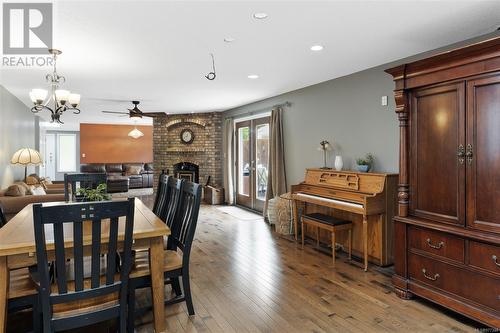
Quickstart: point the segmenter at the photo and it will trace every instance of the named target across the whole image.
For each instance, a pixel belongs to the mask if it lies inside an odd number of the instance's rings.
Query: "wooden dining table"
[[[9,285],[9,270],[27,267],[36,264],[36,253],[34,233],[32,204],[29,204],[9,221],[5,226],[0,229],[0,325],[1,332],[5,332],[6,328]],[[163,240],[164,236],[170,235],[170,230],[163,221],[156,216],[140,199],[135,198],[135,205],[133,239],[133,249],[149,249],[150,255],[150,268],[152,284],[152,297],[155,332],[165,332],[164,293],[164,279],[163,275],[164,255]],[[52,230],[46,228],[46,238],[49,258],[54,243]],[[72,239],[72,232],[65,232],[65,247],[71,249]],[[63,202],[51,204],[66,204]]]

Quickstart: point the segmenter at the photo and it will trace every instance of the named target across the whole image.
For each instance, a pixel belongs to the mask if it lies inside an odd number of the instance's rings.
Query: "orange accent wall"
[[[89,163],[117,163],[140,162],[153,162],[153,126],[136,126],[140,131],[144,133],[144,136],[137,139],[128,136],[128,133],[135,127],[131,125],[86,124],[85,124],[80,124],[80,163],[84,164]]]

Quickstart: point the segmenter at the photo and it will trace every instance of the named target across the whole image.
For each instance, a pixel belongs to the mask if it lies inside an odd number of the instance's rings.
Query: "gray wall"
[[[24,176],[24,167],[17,165],[11,165],[10,160],[15,151],[21,148],[26,147],[35,148],[35,116],[30,112],[29,108],[13,95],[0,84],[0,188],[4,188],[10,185],[15,180],[21,180]],[[34,166],[28,167],[28,174],[36,171]]]
[[[284,126],[286,169],[288,185],[295,184],[303,180],[305,169],[309,167],[320,167],[323,163],[322,153],[316,149],[323,138],[334,144],[334,151],[329,154],[328,165],[333,167],[334,155],[343,155],[344,170],[354,169],[355,158],[364,156],[368,151],[375,155],[374,171],[398,173],[398,157],[399,131],[393,96],[394,85],[391,76],[385,73],[384,69],[406,62],[425,57],[438,52],[499,35],[497,32],[470,40],[373,68],[267,99],[224,112],[225,117],[237,117],[261,110],[269,111],[271,106],[288,101],[292,103],[291,107],[286,107],[284,113]],[[384,95],[388,96],[389,104],[381,107],[381,99]]]

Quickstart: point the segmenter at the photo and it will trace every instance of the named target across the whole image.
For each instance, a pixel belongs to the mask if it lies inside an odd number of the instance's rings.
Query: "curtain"
[[[225,119],[224,123],[223,134],[223,178],[223,184],[224,188],[225,200],[226,204],[232,205],[234,202],[233,177],[233,136],[233,129],[234,125],[233,123],[233,119]]]
[[[270,133],[269,168],[266,197],[263,213],[266,218],[267,214],[268,200],[287,192],[287,186],[285,170],[285,166],[284,143],[282,118],[283,110],[281,107],[277,107],[272,110],[270,125]]]

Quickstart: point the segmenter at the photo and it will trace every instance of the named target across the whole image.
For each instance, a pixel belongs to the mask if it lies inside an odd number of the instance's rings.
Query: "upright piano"
[[[353,254],[363,258],[365,272],[369,261],[381,266],[391,265],[393,261],[393,236],[392,219],[396,211],[398,174],[345,172],[326,169],[307,169],[304,181],[296,185],[292,185],[291,189],[293,201],[295,240],[298,240],[298,222],[303,214],[319,212],[340,218],[351,220],[353,224]],[[347,237],[343,235],[336,235],[337,243],[346,246],[347,242]],[[315,235],[315,231],[306,229],[301,231],[309,235]],[[327,243],[331,236],[325,234],[319,237],[324,238]]]

